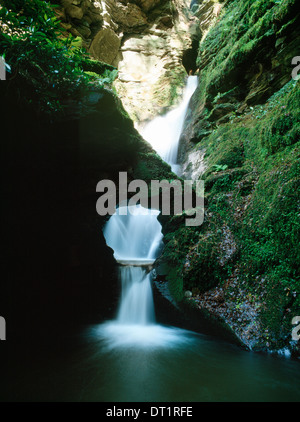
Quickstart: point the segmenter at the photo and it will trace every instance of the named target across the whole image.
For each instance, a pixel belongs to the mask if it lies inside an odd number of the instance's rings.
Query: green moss
[[[260,47],[263,49],[266,44],[271,44],[273,39],[280,28],[284,26],[287,28],[290,22],[294,21],[295,15],[292,11],[296,6],[296,0],[269,1],[259,0],[255,1],[249,0],[242,2],[236,0],[227,3],[223,9],[222,17],[214,27],[212,27],[204,40],[200,45],[197,61],[197,65],[201,72],[200,87],[199,91],[203,97],[205,91],[209,99],[213,100],[218,93],[222,95],[223,86],[227,87],[231,84],[236,84],[243,78],[243,74],[251,62],[252,58]]]
[[[272,113],[269,113],[269,118],[264,122],[264,126],[261,127],[261,132],[262,146],[267,149],[268,153],[272,154],[298,142],[300,138],[300,124],[299,120],[300,102],[300,92],[298,84],[293,81],[289,83],[290,90],[286,93],[284,102],[280,101],[277,104],[276,97],[271,99],[270,103],[273,104],[273,108]]]
[[[183,222],[180,222],[177,230],[165,234],[165,241],[166,245],[163,254],[163,258],[173,270],[171,279],[173,291],[191,289],[196,289],[201,293],[217,285],[228,272],[228,268],[222,265],[218,265],[219,247],[220,238],[222,233],[216,230],[217,224],[217,220],[221,218],[221,213],[217,214],[209,223],[205,223],[204,227],[185,227]],[[169,228],[176,224],[176,220],[170,223]]]
[[[139,160],[134,170],[134,175],[135,179],[140,179],[150,183],[151,180],[174,180],[176,177],[174,173],[172,173],[170,166],[163,161],[157,153],[141,152],[139,155]]]
[[[181,302],[184,297],[183,286],[183,280],[181,276],[177,274],[176,269],[171,269],[168,274],[167,276],[168,286],[170,293],[175,300],[177,302]]]
[[[217,194],[221,192],[227,192],[232,190],[239,181],[243,178],[246,173],[247,175],[247,169],[234,169],[231,171],[224,171],[220,174],[216,173],[210,174],[205,180],[205,191],[210,193],[210,195]]]
[[[182,68],[177,69],[179,70],[168,69],[164,72],[157,82],[153,88],[155,95],[155,99],[159,107],[161,107],[162,113],[165,113],[165,109],[167,109],[174,105],[176,105],[181,98],[187,75],[185,70]]]
[[[290,338],[292,317],[300,313],[300,283],[298,265],[300,258],[299,246],[300,230],[299,207],[300,175],[299,126],[300,119],[299,82],[290,81],[279,91],[274,94],[265,105],[256,106],[242,116],[233,115],[229,122],[219,126],[194,148],[205,148],[206,152],[205,158],[207,169],[204,174],[206,203],[204,224],[196,230],[184,227],[182,222],[169,221],[164,258],[170,261],[177,276],[172,279],[173,286],[178,281],[181,290],[197,288],[201,291],[205,291],[228,280],[234,269],[238,271],[244,289],[261,301],[260,320],[262,331],[268,330],[268,341],[272,348],[281,348]],[[229,241],[231,247],[235,244],[236,252],[222,262],[222,247],[224,239],[224,226],[232,236]]]
[[[82,39],[70,35],[67,39],[63,35],[63,30],[54,12],[54,6],[42,0],[18,0],[13,2],[4,0],[0,8],[0,56],[3,56],[10,69],[8,80],[15,82],[20,78],[33,88],[26,93],[26,98],[22,99],[24,106],[35,107],[38,112],[54,115],[63,111],[62,102],[69,97],[80,96],[82,91],[112,86],[113,81],[117,75],[117,70],[106,64],[92,60],[86,50],[82,49]]]

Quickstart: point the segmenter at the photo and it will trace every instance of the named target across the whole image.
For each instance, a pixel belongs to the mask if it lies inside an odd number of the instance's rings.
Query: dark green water
[[[269,355],[263,355],[245,351],[236,346],[193,332],[159,326],[153,326],[146,329],[137,330],[112,324],[105,324],[85,328],[72,346],[65,347],[69,342],[67,334],[58,347],[46,348],[41,352],[34,348],[25,350],[14,351],[14,355],[9,354],[1,369],[1,382],[0,397],[1,401],[56,401],[133,402],[257,402],[291,402],[300,400],[300,362],[291,359]]]

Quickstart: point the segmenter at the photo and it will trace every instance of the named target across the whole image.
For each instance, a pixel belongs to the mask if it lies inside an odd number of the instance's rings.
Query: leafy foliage
[[[92,77],[87,71],[95,68],[95,62],[82,47],[80,38],[71,36],[63,38],[62,29],[55,13],[55,8],[47,2],[40,0],[21,0],[13,1],[3,0],[0,9],[0,53],[10,67],[13,78],[20,75],[31,81],[35,88],[36,92],[40,97],[40,109],[44,111],[58,111],[59,107],[59,98],[62,94],[66,96],[73,94],[79,87],[84,88],[91,84],[99,84],[102,88],[106,85],[110,86],[117,75],[117,70],[108,65],[102,64],[101,68],[102,74],[95,73]]]
[[[221,171],[225,171],[228,167],[228,165],[227,164],[223,165],[219,164],[216,164],[212,167],[214,167],[214,171],[218,172]]]

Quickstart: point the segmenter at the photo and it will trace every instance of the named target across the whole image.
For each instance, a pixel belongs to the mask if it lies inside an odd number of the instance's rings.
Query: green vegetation
[[[201,78],[206,86],[207,92],[210,92],[214,99],[217,95],[222,96],[222,92],[225,78],[230,83],[229,78],[235,79],[243,77],[237,74],[252,65],[251,60],[257,53],[257,48],[261,46],[262,39],[265,43],[272,43],[272,39],[277,36],[284,36],[289,27],[290,23],[295,20],[295,13],[291,12],[296,3],[296,0],[280,0],[276,1],[254,0],[248,0],[241,2],[237,0],[233,0],[225,5],[221,18],[218,22],[209,32],[206,38],[200,45],[198,55],[197,64],[203,72]]]
[[[172,172],[170,166],[163,161],[157,153],[153,152],[154,153],[148,152],[140,152],[139,155],[140,160],[136,165],[134,171],[134,175],[135,179],[140,179],[145,181],[149,183],[153,180],[159,180],[166,179],[170,181],[174,179],[175,175]]]
[[[186,289],[202,293],[217,286],[226,287],[233,278],[236,282],[235,307],[241,309],[245,298],[237,292],[241,286],[253,303],[257,303],[260,309],[259,320],[261,331],[268,330],[268,341],[272,347],[283,347],[290,339],[292,317],[300,314],[299,244],[300,234],[299,209],[300,153],[299,149],[300,121],[300,83],[290,79],[293,35],[296,25],[296,0],[233,0],[225,2],[220,16],[199,47],[197,63],[200,71],[199,86],[193,98],[193,109],[189,116],[190,122],[195,121],[195,149],[205,150],[205,219],[201,227],[186,227],[183,215],[164,220],[165,249],[162,257],[171,270],[168,275],[169,288],[176,301],[182,301]],[[117,77],[117,70],[107,64],[92,60],[82,46],[81,39],[64,36],[52,4],[41,0],[2,0],[0,8],[0,55],[5,58],[9,75],[9,84],[1,84],[1,92],[7,90],[7,99],[13,95],[25,111],[27,106],[43,114],[63,113],[63,103],[69,99],[82,99],[84,90],[101,90],[105,87],[111,88],[113,80]],[[170,168],[136,136],[132,134],[132,149],[126,153],[137,152],[132,177],[147,181],[175,178]],[[158,99],[163,104],[164,97],[175,103],[181,87],[182,77],[173,73],[174,85],[161,88]],[[114,157],[116,146],[108,141]],[[275,48],[278,41],[283,44],[285,48]],[[122,141],[123,131],[119,130],[118,137]],[[120,107],[125,121],[126,112]]]
[[[177,273],[175,268],[171,269],[168,274],[168,286],[170,293],[175,300],[175,301],[180,302],[183,298],[183,279]]]
[[[291,79],[291,59],[297,52],[297,14],[295,0],[268,1],[260,0],[249,0],[242,2],[234,0],[225,3],[220,16],[199,46],[197,64],[199,68],[199,86],[193,99],[194,127],[194,150],[205,151],[206,170],[202,177],[205,182],[205,222],[200,228],[188,228],[178,219],[173,218],[166,229],[164,259],[173,269],[168,281],[178,300],[183,299],[184,289],[203,292],[218,286],[225,288],[225,300],[234,301],[240,310],[247,299],[240,292],[246,292],[259,311],[259,321],[261,333],[268,332],[267,340],[262,334],[262,347],[279,348],[287,345],[291,339],[291,318],[300,313],[299,241],[300,237],[299,200],[300,176],[299,153],[300,95],[299,83]]]
[[[155,98],[156,101],[159,106],[162,107],[162,113],[165,114],[165,107],[170,107],[176,104],[181,97],[186,77],[186,73],[183,69],[175,71],[174,69],[168,69],[156,83],[156,88],[154,88]],[[171,84],[165,82],[169,80],[173,82]]]
[[[88,54],[82,47],[81,39],[72,36],[64,37],[60,23],[55,14],[55,7],[49,3],[41,0],[18,0],[14,1],[2,0],[0,8],[0,56],[3,56],[10,70],[9,78],[14,79],[19,76],[25,79],[33,88],[32,92],[27,93],[26,101],[35,104],[39,111],[50,113],[61,110],[60,100],[76,93],[81,89],[93,86],[98,87],[110,86],[117,75],[117,70],[110,66],[91,59]]]
[[[189,228],[170,224],[169,231],[165,236],[166,244],[164,257],[173,269],[169,279],[178,299],[185,289],[196,289],[201,292],[205,291],[217,285],[223,285],[233,273],[233,269],[238,269],[243,286],[247,288],[248,292],[262,301],[261,320],[262,326],[269,330],[269,342],[280,347],[279,337],[287,338],[290,334],[290,321],[292,316],[300,313],[300,282],[298,268],[300,257],[298,244],[300,237],[299,201],[300,179],[299,125],[300,119],[299,83],[292,80],[263,106],[257,106],[243,116],[235,117],[228,123],[217,127],[212,134],[200,142],[195,148],[206,148],[207,152],[206,159],[207,169],[204,174],[206,198],[206,216],[204,224],[198,228]],[[223,247],[228,232],[232,238],[226,251]],[[280,116],[288,116],[286,125]],[[177,286],[174,280],[178,280]]]

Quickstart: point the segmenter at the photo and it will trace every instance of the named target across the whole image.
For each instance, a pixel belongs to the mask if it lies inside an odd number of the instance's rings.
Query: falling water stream
[[[99,343],[99,351],[96,355],[103,353],[114,357],[110,363],[111,367],[108,371],[112,376],[107,385],[113,390],[104,397],[118,401],[248,401],[294,400],[300,397],[300,386],[297,380],[300,366],[289,360],[276,359],[244,351],[235,346],[208,336],[172,326],[165,326],[156,321],[152,293],[150,264],[155,261],[161,250],[162,244],[161,227],[157,219],[158,211],[146,210],[138,205],[124,215],[117,210],[107,223],[104,233],[107,243],[114,251],[114,256],[119,263],[121,290],[120,307],[115,320],[109,321],[92,328],[89,332],[89,338]],[[142,135],[171,167],[174,172],[178,173],[179,167],[177,163],[178,145],[185,117],[190,99],[197,86],[197,76],[189,76],[181,104],[163,116],[158,117],[144,127]]]
[[[107,243],[114,251],[114,257],[120,265],[120,278],[122,286],[122,290],[119,313],[115,321],[111,321],[99,327],[99,332],[111,346],[115,342],[119,347],[123,342],[127,345],[132,342],[136,345],[166,345],[171,334],[172,339],[179,343],[185,338],[176,328],[163,326],[155,323],[154,310],[151,283],[151,274],[148,268],[156,259],[162,247],[162,239],[161,226],[157,219],[159,212],[155,210],[147,210],[140,205],[128,207],[122,205],[109,220],[104,229],[104,235]],[[146,125],[142,132],[143,136],[172,168],[174,172],[178,170],[177,158],[179,141],[189,101],[197,86],[197,76],[189,76],[180,105],[163,116],[158,117]]]
[[[177,160],[179,141],[190,99],[192,95],[197,87],[197,76],[189,76],[183,95],[182,100],[178,107],[170,111],[165,116],[158,116],[145,126],[141,131],[143,138],[149,142],[161,157],[165,161],[171,166],[173,172],[177,174],[179,167]]]
[[[113,249],[115,258],[119,262],[120,285],[120,304],[116,317],[112,320],[84,328],[79,337],[80,341],[72,351],[64,350],[59,344],[59,353],[31,354],[27,360],[23,355],[18,364],[9,369],[5,390],[0,391],[0,400],[6,397],[18,401],[87,401],[110,402],[239,402],[300,401],[300,363],[287,357],[255,353],[243,350],[239,347],[215,337],[172,326],[166,326],[156,320],[151,283],[151,266],[161,251],[162,241],[161,227],[157,219],[157,211],[146,210],[138,206],[124,214],[118,211],[109,220],[103,232],[108,245]],[[197,85],[197,77],[189,77],[183,99],[179,107],[149,123],[143,130],[143,135],[172,167],[174,171],[178,170],[176,158],[180,133],[190,98]]]

